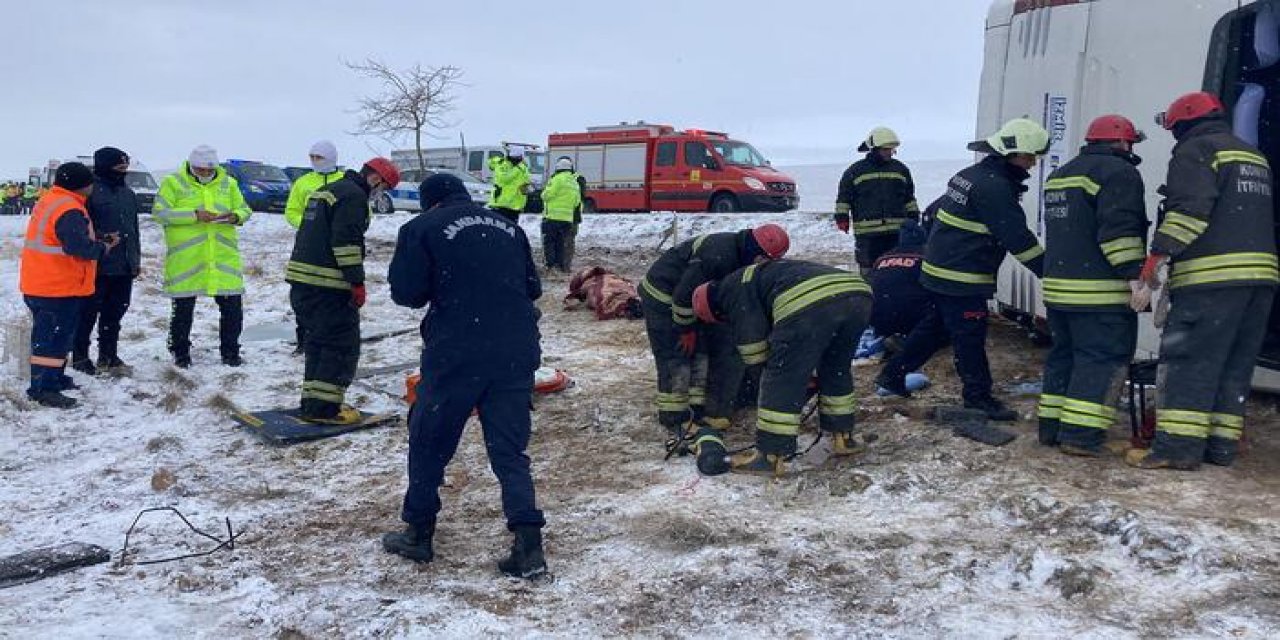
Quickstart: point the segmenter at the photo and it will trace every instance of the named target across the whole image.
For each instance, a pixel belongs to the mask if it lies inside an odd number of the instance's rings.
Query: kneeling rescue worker
[[[680,447],[687,423],[700,418],[705,401],[706,369],[700,365],[696,376],[692,370],[698,349],[698,327],[692,301],[695,288],[704,283],[725,277],[735,270],[759,261],[777,259],[785,255],[790,246],[789,236],[780,225],[766,224],[756,228],[698,236],[667,250],[650,268],[639,288],[646,328],[658,375],[657,403],[659,422],[668,432],[667,448]]]
[[[1137,312],[1147,309],[1151,291],[1138,279],[1144,257],[1147,226],[1143,181],[1136,167],[1142,160],[1132,153],[1133,145],[1145,139],[1128,118],[1109,114],[1092,121],[1079,156],[1051,174],[1044,188],[1046,257],[1043,282],[1044,300],[1053,342],[1046,361],[1039,407],[1039,440],[1047,446],[1059,445],[1064,454],[1099,456],[1118,411],[1116,406],[1137,342]]]
[[[698,286],[693,301],[697,318],[706,323],[729,322],[743,360],[749,366],[765,366],[760,381],[755,449],[736,456],[730,462],[730,471],[776,477],[785,474],[785,462],[796,453],[796,442],[811,376],[816,369],[819,395],[818,405],[821,431],[834,435],[833,454],[844,456],[862,451],[854,436],[856,401],[851,370],[853,354],[871,313],[871,289],[859,275],[821,264],[795,260],[778,260],[745,267],[720,280]],[[715,435],[702,430],[697,437],[699,448],[709,445],[723,450]],[[713,471],[700,460],[700,468],[705,472]]]
[[[1170,309],[1160,344],[1161,362],[1157,373],[1158,397],[1156,437],[1150,450],[1130,450],[1125,462],[1143,468],[1197,469],[1202,461],[1229,467],[1237,456],[1253,369],[1265,335],[1275,289],[1280,276],[1277,264],[1271,169],[1263,153],[1234,135],[1225,109],[1217,97],[1199,91],[1176,99],[1164,114],[1162,123],[1176,138],[1164,189],[1163,214],[1142,272],[1143,280],[1156,287],[1161,267],[1168,263]]]
[[[1037,122],[1015,118],[985,140],[970,144],[969,149],[986,153],[988,157],[951,178],[939,207],[926,248],[922,268],[922,283],[934,296],[934,307],[906,339],[902,351],[887,362],[877,380],[879,386],[901,396],[910,396],[905,384],[906,373],[916,371],[950,340],[954,350],[955,366],[963,384],[963,406],[984,411],[991,420],[1013,421],[1018,415],[992,395],[992,379],[985,349],[989,300],[995,293],[997,272],[1007,251],[1039,277],[1042,273],[1044,250],[1027,226],[1025,214],[1019,201],[1038,156],[1046,153],[1050,135]]]

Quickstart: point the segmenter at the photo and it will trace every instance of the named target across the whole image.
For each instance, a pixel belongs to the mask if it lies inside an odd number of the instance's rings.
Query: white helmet
[[[896,133],[892,129],[885,127],[876,127],[869,133],[867,138],[860,146],[858,150],[860,152],[865,153],[878,148],[897,148],[901,143]]]
[[[1047,153],[1050,142],[1050,134],[1039,124],[1024,117],[1008,121],[992,136],[968,145],[971,150],[1005,156],[1016,154],[1043,155]]]
[[[555,164],[555,171],[572,171],[574,168],[572,160],[568,156],[563,156],[558,158]]]

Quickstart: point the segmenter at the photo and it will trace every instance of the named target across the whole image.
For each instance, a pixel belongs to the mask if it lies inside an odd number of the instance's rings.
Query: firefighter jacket
[[[1067,311],[1126,311],[1130,297],[1129,280],[1137,280],[1144,259],[1148,222],[1145,211],[1143,182],[1136,166],[1141,161],[1134,155],[1106,144],[1092,144],[1082,148],[1080,155],[1050,175],[1044,191],[1045,243],[1046,250],[1043,283],[1044,300],[1047,307]]]
[[[925,251],[925,260],[922,266],[922,282],[928,290],[944,295],[989,297],[995,293],[996,274],[1007,251],[1039,277],[1042,273],[1044,250],[1027,226],[1025,215],[1019,200],[1029,173],[1007,162],[1003,157],[992,155],[959,173],[949,181],[947,191],[940,203]]]
[[[317,189],[310,195],[286,270],[286,282],[346,291],[364,282],[365,233],[369,225],[370,211],[368,203],[371,189],[364,177],[357,172],[348,169],[342,179]]]
[[[571,223],[575,222],[575,214],[582,201],[580,188],[577,174],[571,170],[562,170],[556,172],[548,181],[543,190],[542,195],[544,210],[544,219]]]
[[[1258,150],[1234,136],[1225,121],[1213,120],[1193,126],[1174,148],[1164,189],[1163,216],[1152,243],[1152,253],[1171,256],[1170,289],[1273,285],[1280,279],[1277,263],[1272,191],[1273,183],[1268,161]]]
[[[665,252],[651,267],[641,283],[641,289],[650,297],[660,303],[671,306],[673,319],[677,325],[692,326],[697,322],[692,306],[693,291],[701,284],[723,278],[735,270],[750,264],[760,252],[752,239],[752,230],[745,229],[740,231],[708,234],[690,239]]]
[[[236,180],[219,167],[210,183],[201,184],[191,172],[188,163],[184,162],[176,173],[165,177],[153,206],[153,218],[164,227],[167,250],[165,261],[165,294],[175,298],[187,297],[239,295],[245,292],[237,228],[249,219],[251,212],[244,200]],[[207,223],[197,220],[197,209],[220,215],[231,215],[230,222]]]
[[[521,212],[525,209],[527,201],[526,189],[531,182],[530,171],[526,162],[514,163],[506,157],[495,156],[489,160],[489,166],[492,173],[492,190],[489,206],[493,208],[511,210]]]
[[[923,244],[900,244],[879,258],[866,278],[874,294],[870,323],[878,336],[890,335],[894,333],[908,333],[911,327],[923,316],[931,301],[931,295],[920,283]]]
[[[740,356],[746,365],[760,365],[768,361],[770,354],[768,338],[773,327],[789,321],[799,321],[811,307],[832,298],[848,295],[871,296],[871,288],[858,274],[825,265],[805,261],[781,259],[741,268],[719,281],[715,288],[713,302],[715,309],[730,322]]]
[[[57,298],[74,298],[90,296],[94,293],[97,262],[107,251],[104,244],[95,241],[92,225],[86,211],[85,197],[57,186],[47,194],[37,202],[28,221],[24,246],[21,254],[19,280],[21,292],[26,296]]]
[[[840,180],[836,205],[836,220],[849,220],[852,215],[851,227],[855,235],[865,236],[895,233],[905,220],[918,218],[919,211],[914,192],[914,185],[910,172],[905,164],[895,159],[884,159],[873,150],[863,159],[850,166]]]
[[[291,187],[285,210],[285,220],[295,229],[299,228],[311,193],[322,187],[344,178],[344,172],[339,170],[327,173],[312,171],[298,178]]]

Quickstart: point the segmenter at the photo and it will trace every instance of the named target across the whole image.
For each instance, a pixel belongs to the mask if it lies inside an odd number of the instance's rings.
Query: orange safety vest
[[[61,187],[55,187],[35,204],[27,229],[20,262],[20,290],[24,295],[57,298],[90,296],[94,293],[97,261],[66,255],[55,231],[58,220],[65,214],[89,216],[85,213],[85,197]],[[89,225],[90,238],[95,238],[91,219]]]

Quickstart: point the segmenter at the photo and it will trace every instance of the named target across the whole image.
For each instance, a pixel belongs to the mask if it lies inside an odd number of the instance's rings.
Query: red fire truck
[[[655,210],[704,212],[766,211],[779,212],[795,209],[798,205],[796,183],[792,178],[778,171],[750,144],[731,139],[724,133],[699,130],[680,131],[669,125],[640,123],[593,127],[582,133],[556,133],[549,136],[547,162],[550,172],[556,159],[566,156],[573,160],[577,171],[588,181],[584,209],[591,211],[650,211]]]

